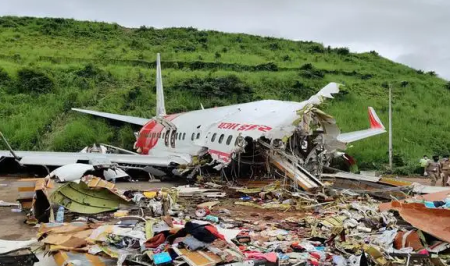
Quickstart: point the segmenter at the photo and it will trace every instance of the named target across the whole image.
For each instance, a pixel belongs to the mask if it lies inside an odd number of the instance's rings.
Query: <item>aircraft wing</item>
[[[152,166],[161,167],[166,167],[175,164],[184,164],[189,163],[185,156],[169,155],[162,157],[158,157],[147,155],[117,154],[86,153],[54,152],[40,152],[18,151],[14,151],[18,158],[20,163],[25,166],[30,165],[61,166],[76,163],[82,163],[94,165],[107,165],[113,163],[115,163],[121,166],[125,166],[132,165],[138,167]],[[0,151],[0,161],[5,158],[14,158],[10,151]]]
[[[127,123],[129,123],[137,125],[143,126],[151,119],[129,116],[121,115],[103,112],[87,110],[75,108],[72,108],[73,111],[75,111],[101,117],[119,121]]]
[[[381,134],[386,132],[385,128],[377,115],[372,107],[369,107],[369,113],[370,127],[369,129],[339,134],[337,138],[340,142],[347,143],[353,142],[356,141],[377,135]]]

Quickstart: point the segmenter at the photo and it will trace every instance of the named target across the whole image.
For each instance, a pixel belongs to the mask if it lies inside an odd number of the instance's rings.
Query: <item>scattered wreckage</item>
[[[223,184],[210,182],[191,186],[120,191],[114,184],[93,176],[86,176],[76,182],[68,182],[56,188],[48,178],[17,180],[19,192],[31,191],[23,187],[32,187],[35,193],[30,205],[23,201],[24,194],[19,194],[23,211],[30,209],[32,213],[26,217],[29,225],[39,224],[37,238],[26,241],[0,241],[0,263],[18,258],[15,250],[26,250],[25,256],[32,266],[35,261],[53,258],[55,265],[184,265],[195,266],[232,265],[236,266],[267,265],[335,265],[339,266],[380,265],[446,265],[450,260],[450,236],[446,229],[450,215],[450,188],[442,188],[441,192],[413,196],[415,188],[412,184],[403,183],[400,187],[393,186],[396,180],[382,179],[385,184],[391,183],[392,192],[400,191],[395,200],[387,201],[375,194],[369,197],[370,190],[357,190],[331,187],[329,181],[324,181],[324,187],[318,194],[293,189],[281,180],[269,181],[244,180],[241,186],[229,187]],[[352,181],[369,182],[370,177],[366,176],[359,180],[352,175]],[[65,207],[64,213],[59,213],[61,206]]]

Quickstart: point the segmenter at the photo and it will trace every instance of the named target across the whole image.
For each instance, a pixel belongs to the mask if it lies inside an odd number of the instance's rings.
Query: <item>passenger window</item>
[[[186,134],[187,133],[183,133],[183,140],[185,140]]]
[[[194,141],[195,133],[192,133],[191,140]]]
[[[199,139],[200,137],[200,133],[197,133],[196,139]]]
[[[177,139],[178,135],[178,133],[175,133],[174,135],[174,139]]]
[[[160,138],[161,137],[161,133],[157,133],[157,138]]]
[[[155,133],[151,133],[151,138],[154,138],[155,137]]]
[[[165,133],[166,132],[162,133],[162,137],[164,140],[165,136]]]
[[[215,133],[214,133],[211,139],[211,142],[214,142],[217,134]]]
[[[221,144],[224,138],[224,134],[221,134],[218,142],[220,143],[218,144]]]
[[[229,135],[226,142],[226,145],[230,145],[231,142],[233,137],[232,135]]]

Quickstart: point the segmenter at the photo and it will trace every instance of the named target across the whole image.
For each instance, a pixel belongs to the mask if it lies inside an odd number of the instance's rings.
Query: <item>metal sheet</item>
[[[421,203],[404,203],[397,201],[392,202],[391,208],[397,210],[402,218],[413,226],[437,238],[450,243],[450,232],[449,228],[450,222],[450,210],[444,209],[430,209],[426,207]]]
[[[126,201],[106,188],[94,189],[90,189],[83,181],[78,184],[72,182],[62,186],[50,195],[50,200],[63,206],[72,212],[87,214],[92,214],[117,210],[120,204],[126,204]]]
[[[340,178],[345,179],[349,179],[362,181],[377,182],[380,180],[380,177],[376,177],[364,175],[350,173],[344,172],[338,172],[340,173],[332,174],[322,174],[323,177]]]
[[[450,188],[447,188],[443,191],[437,192],[424,195],[418,195],[408,199],[413,199],[423,201],[441,201],[448,197],[450,194]],[[379,206],[380,211],[386,211],[392,209],[396,209],[393,205],[394,202],[387,202],[385,203],[381,203]],[[405,201],[406,200],[402,200],[398,202],[404,203]]]
[[[92,171],[95,168],[91,165],[83,164],[69,164],[58,168],[49,174],[49,177],[52,178],[56,177],[57,178],[62,182],[67,181],[73,181],[80,180],[83,175],[88,171]]]

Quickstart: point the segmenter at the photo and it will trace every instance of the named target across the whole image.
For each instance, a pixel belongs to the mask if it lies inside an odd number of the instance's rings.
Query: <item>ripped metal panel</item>
[[[413,226],[443,241],[450,242],[450,210],[444,209],[433,209],[427,208],[424,204],[420,203],[404,203],[397,201],[391,203],[390,209],[394,209],[397,210],[402,218]]]
[[[394,207],[394,202],[399,202],[403,203],[407,201],[413,200],[418,201],[418,200],[423,201],[441,201],[450,196],[450,189],[448,188],[442,187],[446,190],[442,191],[423,195],[417,195],[414,197],[404,200],[389,202],[381,203],[379,206],[380,211],[386,211],[392,209],[396,209],[396,207]]]
[[[271,162],[274,166],[285,173],[287,177],[289,177],[294,182],[302,188],[307,191],[313,190],[323,186],[323,183],[308,172],[299,166],[292,163],[286,158],[279,155],[272,154],[268,156],[270,156]]]
[[[62,186],[58,189],[50,196],[50,200],[63,206],[72,212],[87,214],[93,214],[110,211],[118,209],[120,204],[125,204],[128,202],[113,192],[105,188],[95,189],[90,189],[83,181],[78,184],[72,182]]]

